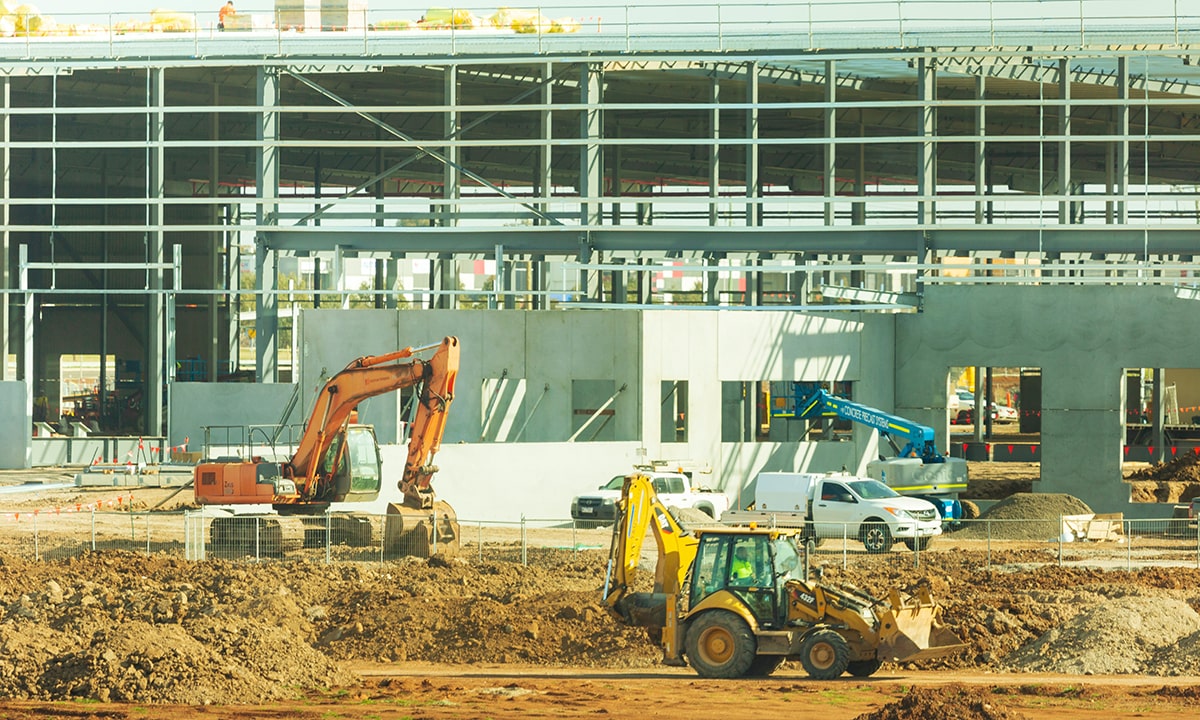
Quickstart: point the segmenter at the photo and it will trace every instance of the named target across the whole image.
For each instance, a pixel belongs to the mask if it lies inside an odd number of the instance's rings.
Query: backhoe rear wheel
[[[832,680],[838,678],[848,669],[850,650],[844,638],[834,630],[820,629],[812,632],[805,637],[800,650],[800,662],[809,676],[818,680]]]
[[[717,610],[707,612],[692,620],[685,639],[685,646],[689,662],[701,677],[726,679],[743,677],[749,672],[756,658],[757,644],[753,632],[743,619],[730,612]]]

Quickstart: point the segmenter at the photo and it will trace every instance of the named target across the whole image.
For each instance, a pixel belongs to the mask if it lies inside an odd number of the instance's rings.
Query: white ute
[[[847,538],[861,541],[869,553],[889,552],[896,541],[902,541],[912,550],[926,549],[932,537],[941,534],[941,519],[935,507],[925,500],[900,495],[879,481],[840,473],[761,472],[757,477],[754,495],[755,503],[746,510],[725,512],[720,519],[727,524],[746,524],[753,522],[769,525],[807,527],[815,531],[814,540]]]
[[[656,463],[652,466],[638,467],[638,472],[649,478],[661,502],[668,507],[695,509],[717,520],[729,509],[730,501],[724,493],[694,484],[694,480],[683,472],[666,472],[657,470],[661,465]],[[571,504],[571,518],[581,527],[597,527],[610,524],[614,521],[616,502],[621,496],[625,475],[618,475],[594,492],[575,497]]]

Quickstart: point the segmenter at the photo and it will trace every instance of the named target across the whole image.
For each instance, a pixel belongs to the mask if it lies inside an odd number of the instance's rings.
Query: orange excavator
[[[453,552],[458,546],[459,528],[451,506],[436,499],[430,482],[437,469],[431,462],[439,449],[459,367],[460,348],[457,337],[445,337],[440,343],[355,359],[323,385],[294,454],[286,462],[270,462],[261,458],[218,460],[197,464],[194,473],[194,493],[197,504],[208,506],[272,505],[274,513],[229,511],[215,518],[210,529],[213,549],[252,554],[281,554],[288,550],[327,543],[372,544],[374,531],[370,516],[358,512],[330,512],[331,503],[375,501],[379,496],[382,482],[382,462],[372,426],[355,424],[358,403],[372,397],[420,385],[405,466],[398,484],[403,501],[388,504],[383,531],[384,548],[390,553],[427,557],[436,552]],[[412,356],[435,349],[428,361]]]

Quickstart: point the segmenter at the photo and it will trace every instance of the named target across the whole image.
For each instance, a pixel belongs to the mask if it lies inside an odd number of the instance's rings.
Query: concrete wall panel
[[[0,446],[0,469],[24,469],[32,466],[32,422],[27,405],[28,401],[25,381],[0,381],[0,435],[6,439]]]
[[[461,520],[517,522],[523,516],[532,521],[570,521],[570,501],[574,496],[592,491],[616,475],[631,472],[639,459],[636,442],[576,443],[452,444],[444,446],[434,460],[439,470],[433,481],[438,498],[452,505]],[[402,445],[382,446],[385,484],[389,493],[402,472],[407,451]]]
[[[172,387],[171,438],[168,445],[177,447],[187,441],[189,451],[202,451],[205,435],[204,426],[213,426],[212,439],[214,443],[223,444],[236,437],[219,428],[224,426],[269,425],[277,423],[293,392],[292,384],[219,383],[174,383]],[[294,423],[300,425],[305,416],[294,416]]]
[[[944,370],[951,366],[980,365],[1041,368],[1042,378],[1042,465],[1039,492],[1070,492],[1099,512],[1125,512],[1142,517],[1169,513],[1171,508],[1129,504],[1129,488],[1121,481],[1123,369],[1131,367],[1190,367],[1200,355],[1200,333],[1191,332],[1199,305],[1166,287],[1119,287],[1049,285],[1032,287],[933,286],[926,289],[923,313],[896,317],[896,370],[897,404],[917,420],[921,414],[911,408],[945,406]]]

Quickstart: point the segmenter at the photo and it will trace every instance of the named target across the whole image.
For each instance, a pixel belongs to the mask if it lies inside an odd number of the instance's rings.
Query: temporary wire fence
[[[79,512],[6,514],[0,528],[7,554],[36,561],[56,561],[92,552],[123,551],[149,555],[175,556],[197,561],[212,559],[259,562],[297,559],[317,563],[387,563],[414,557],[427,557],[448,550],[468,563],[508,562],[529,565],[549,559],[574,558],[586,553],[606,553],[611,545],[612,527],[551,518],[526,518],[513,522],[458,519],[457,532],[452,535],[445,519],[434,516],[415,530],[402,516],[354,512],[298,517],[275,516],[218,514],[210,510],[161,512],[84,509]],[[857,526],[823,523],[808,543],[812,563],[849,567],[880,556],[919,567],[930,554],[966,551],[982,556],[983,567],[1020,569],[1051,565],[1133,570],[1144,567],[1200,567],[1200,532],[1194,519],[1088,519],[1066,516],[1057,518],[962,520],[956,527],[924,543],[893,539],[887,550],[867,551]],[[446,545],[451,536],[457,537],[457,547]]]

